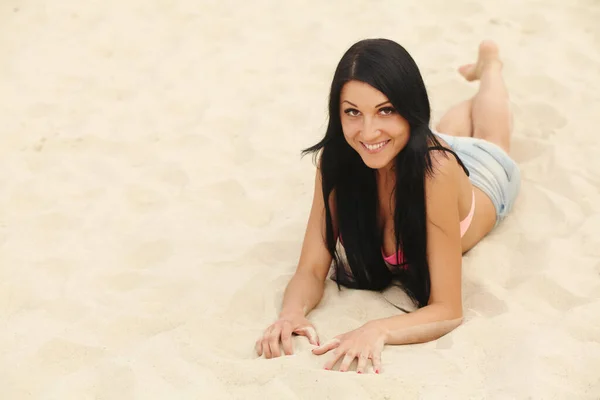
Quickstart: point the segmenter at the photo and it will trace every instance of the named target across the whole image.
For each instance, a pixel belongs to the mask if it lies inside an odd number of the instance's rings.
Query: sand
[[[600,165],[598,132],[600,103],[600,2],[592,0],[498,1],[238,1],[49,1],[3,0],[0,7],[0,395],[1,399],[600,399]],[[463,81],[455,71],[460,64],[474,60],[478,41],[488,37],[499,42],[515,112],[514,157],[522,167],[523,188],[511,216],[464,258],[464,325],[435,342],[385,348],[382,375],[324,372],[325,357],[313,356],[306,338],[295,338],[296,356],[268,360],[255,357],[253,345],[258,336],[276,317],[285,285],[295,270],[312,197],[314,168],[310,157],[300,158],[300,150],[318,141],[325,129],[328,86],[339,57],[353,42],[368,37],[386,37],[402,43],[420,64],[430,95],[436,121],[450,105],[471,95],[477,86]],[[329,281],[322,304],[310,315],[323,341],[369,321],[398,313],[378,294],[338,289]]]

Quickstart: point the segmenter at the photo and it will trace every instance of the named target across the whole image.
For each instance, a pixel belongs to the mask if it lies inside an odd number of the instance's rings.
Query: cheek
[[[386,126],[386,131],[392,136],[396,138],[400,138],[408,136],[409,131],[409,127],[407,122],[403,120],[388,120]]]
[[[350,138],[355,137],[358,133],[360,130],[360,125],[357,123],[353,121],[347,121],[342,120],[342,129],[345,137]]]

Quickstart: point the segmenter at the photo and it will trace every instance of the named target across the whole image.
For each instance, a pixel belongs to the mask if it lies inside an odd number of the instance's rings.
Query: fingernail
[[[377,370],[379,369],[375,370],[376,374],[379,374],[379,370]]]

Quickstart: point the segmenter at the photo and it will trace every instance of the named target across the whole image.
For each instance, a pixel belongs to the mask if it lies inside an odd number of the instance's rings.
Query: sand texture
[[[599,0],[387,1],[328,1],[54,0],[2,0],[0,8],[0,396],[4,400],[53,399],[345,399],[600,399],[600,23]],[[429,90],[435,121],[451,105],[472,95],[477,86],[463,81],[455,68],[474,59],[479,41],[487,37],[499,42],[515,114],[515,129],[512,155],[522,168],[522,190],[510,217],[463,259],[465,324],[439,340],[421,345],[385,347],[382,375],[323,371],[327,356],[315,357],[305,337],[295,337],[296,356],[267,360],[254,355],[254,341],[276,317],[286,283],[296,267],[312,196],[315,169],[310,157],[300,158],[300,150],[317,142],[324,132],[328,91],[334,69],[344,51],[355,41],[369,37],[388,37],[404,45],[418,62]],[[398,312],[377,293],[342,290],[329,281],[322,303],[310,316],[323,340]]]

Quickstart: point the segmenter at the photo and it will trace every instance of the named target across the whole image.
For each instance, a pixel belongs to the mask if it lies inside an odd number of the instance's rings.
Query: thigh
[[[482,139],[492,143],[502,148],[505,152],[509,153],[511,138],[513,127],[513,116],[508,101],[501,99],[496,101],[487,98],[485,105],[477,103],[473,105],[474,114],[473,121],[473,137]],[[479,112],[485,106],[485,112]]]
[[[436,131],[454,136],[462,136],[467,137],[472,136],[473,130],[471,114],[472,100],[466,100],[454,106],[447,111],[440,120],[436,127]]]

